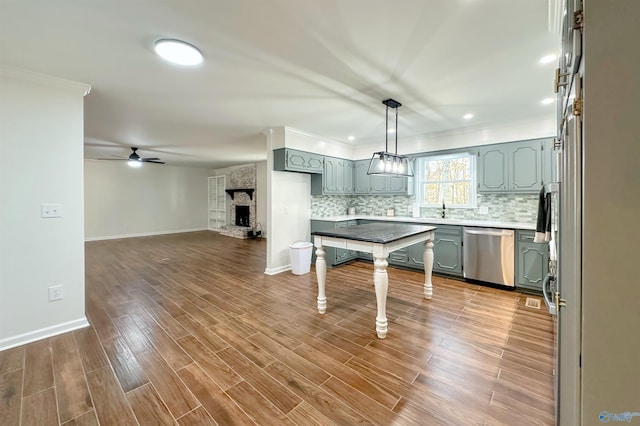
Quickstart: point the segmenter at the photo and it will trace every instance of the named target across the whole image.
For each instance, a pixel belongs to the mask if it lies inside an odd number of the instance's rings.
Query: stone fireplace
[[[249,238],[249,231],[255,229],[256,225],[256,198],[255,200],[256,172],[254,164],[233,168],[227,178],[226,188],[229,217],[229,224],[222,227],[220,234],[242,239]]]

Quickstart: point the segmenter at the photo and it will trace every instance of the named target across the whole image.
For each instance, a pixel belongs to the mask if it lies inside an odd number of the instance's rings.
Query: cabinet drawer
[[[389,254],[388,262],[392,264],[406,264],[408,260],[408,254],[405,250],[403,253],[400,249]]]
[[[527,242],[533,242],[535,234],[535,232],[533,231],[516,231],[518,236],[518,238],[517,236],[518,241]]]

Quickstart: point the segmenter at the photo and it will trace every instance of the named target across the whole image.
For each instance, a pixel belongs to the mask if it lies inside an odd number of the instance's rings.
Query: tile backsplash
[[[507,194],[481,194],[477,196],[477,208],[446,208],[446,218],[452,219],[491,220],[530,223],[535,223],[537,212],[538,194],[524,194],[511,193]],[[415,196],[378,196],[372,195],[336,196],[311,196],[311,213],[313,217],[345,215],[349,207],[355,207],[356,214],[384,216],[387,208],[394,207],[396,216],[412,216]],[[420,217],[431,218],[441,218],[442,208],[420,208]],[[479,207],[487,207],[488,214],[479,214]]]

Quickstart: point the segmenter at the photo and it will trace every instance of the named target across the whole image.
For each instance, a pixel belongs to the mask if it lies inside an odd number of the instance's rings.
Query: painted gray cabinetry
[[[392,195],[409,194],[408,178],[404,177],[393,177],[385,176],[367,175],[370,159],[358,160],[354,162],[355,171],[354,174],[354,194]]]
[[[354,194],[370,194],[370,177],[367,173],[370,161],[371,160],[355,160],[354,179]]]
[[[324,157],[324,167],[322,175],[312,176],[311,185],[311,195],[346,195],[353,194],[354,190],[354,161],[332,157]]]
[[[462,250],[462,226],[438,225],[435,231],[434,250],[434,259],[433,272],[456,276],[462,276],[463,267]],[[399,250],[390,253],[387,260],[390,265],[407,267],[413,269],[424,270],[424,243],[418,243],[403,249]],[[368,260],[372,260],[372,255],[369,253],[359,253],[359,258]],[[364,220],[360,220],[358,224],[373,223],[377,221]]]
[[[285,148],[281,148],[273,151],[274,161],[274,171],[291,171],[315,174],[319,174],[323,173],[324,165],[324,158],[322,155]]]
[[[542,292],[542,284],[545,277],[548,272],[548,263],[549,259],[548,248],[548,244],[533,243],[534,231],[524,231],[516,230],[516,260],[515,272],[516,276],[515,284],[516,288],[531,290]]]
[[[483,146],[478,148],[478,162],[477,166],[478,192],[537,192],[545,182],[545,176],[550,176],[553,165],[552,157],[545,152],[552,149],[550,139],[531,140]]]

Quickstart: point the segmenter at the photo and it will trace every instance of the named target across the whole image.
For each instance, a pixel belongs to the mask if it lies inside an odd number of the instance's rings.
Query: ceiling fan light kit
[[[410,159],[406,156],[397,154],[397,149],[398,107],[403,105],[393,99],[388,99],[381,102],[386,106],[385,139],[385,151],[374,152],[371,159],[367,173],[369,175],[374,175],[398,177],[410,177],[414,175]],[[393,108],[396,112],[394,132],[395,134],[395,153],[388,152],[388,136],[389,132],[388,121],[388,112],[389,108]]]
[[[142,163],[165,164],[165,162],[161,161],[156,157],[151,157],[141,158],[137,153],[138,147],[131,147],[132,153],[126,158],[98,158],[98,160],[123,161],[127,161],[129,166],[137,168],[142,166]]]

